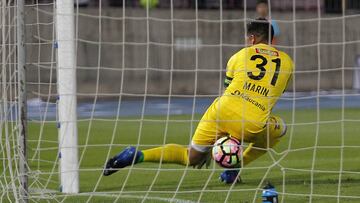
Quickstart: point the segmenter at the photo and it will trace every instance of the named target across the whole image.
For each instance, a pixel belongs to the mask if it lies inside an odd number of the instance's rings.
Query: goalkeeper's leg
[[[286,131],[286,126],[284,122],[280,117],[274,116],[270,116],[269,120],[268,121],[266,129],[262,132],[254,136],[254,138],[250,141],[251,143],[243,153],[243,166],[244,166],[255,160],[266,153],[269,148],[272,148],[279,142],[283,135],[285,135]]]
[[[188,148],[181,145],[175,144],[168,144],[161,147],[154,148],[143,150],[139,150],[137,151],[135,147],[127,147],[121,152],[117,155],[107,161],[103,174],[104,176],[108,176],[114,173],[120,169],[131,165],[143,162],[152,162],[173,163],[183,165],[199,165],[200,167],[209,161],[208,158],[209,158],[208,153],[200,152],[193,148],[188,149]]]
[[[186,165],[189,163],[188,152],[188,148],[177,144],[168,144],[161,147],[153,148],[145,150],[142,151],[143,155],[143,160],[141,161],[150,162],[158,162],[162,161],[162,163],[176,163],[182,165]]]
[[[187,148],[181,145],[175,144],[168,144],[161,147],[154,148],[145,150],[142,151],[143,155],[143,159],[139,162],[145,161],[143,162],[158,162],[162,161],[162,163],[173,163],[182,165],[186,166],[188,165],[193,166],[197,165],[202,164],[206,161],[206,158],[208,158],[208,152],[203,152],[193,148],[194,147]]]

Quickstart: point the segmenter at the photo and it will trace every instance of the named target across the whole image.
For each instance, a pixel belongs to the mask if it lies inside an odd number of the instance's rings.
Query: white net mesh
[[[358,183],[360,179],[359,164],[360,141],[357,137],[359,126],[359,65],[359,6],[356,1],[312,1],[274,0],[270,2],[270,17],[279,25],[280,33],[276,38],[276,47],[289,54],[296,65],[293,80],[273,111],[284,119],[288,126],[287,134],[276,147],[260,158],[241,170],[242,183],[231,185],[221,184],[217,177],[224,170],[214,164],[208,169],[197,169],[165,163],[143,163],[125,168],[110,177],[103,177],[102,172],[105,161],[129,145],[144,149],[175,143],[188,147],[199,120],[210,103],[223,92],[223,82],[227,60],[236,52],[245,46],[244,28],[248,19],[257,17],[255,10],[255,1],[182,1],[166,0],[154,1],[158,8],[144,8],[139,1],[79,1],[75,8],[75,33],[77,68],[78,127],[80,194],[65,194],[59,192],[58,144],[56,70],[56,52],[61,43],[56,43],[55,28],[55,4],[51,1],[28,1],[25,6],[25,30],[28,106],[28,130],[29,202],[195,202],[261,202],[262,187],[268,180],[275,186],[281,202],[356,202],[360,200]],[[16,25],[15,14],[16,2],[1,0],[1,100],[0,104],[1,134],[0,149],[2,168],[0,172],[1,202],[10,202],[19,199],[19,179],[17,141],[18,137],[17,98]]]

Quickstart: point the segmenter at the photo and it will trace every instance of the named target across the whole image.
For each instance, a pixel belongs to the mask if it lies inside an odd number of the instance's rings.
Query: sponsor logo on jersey
[[[255,47],[256,53],[269,55],[272,56],[279,56],[279,53],[276,51],[267,50],[267,49],[256,48]]]
[[[231,95],[238,96],[248,102],[259,108],[260,110],[265,111],[266,109],[266,107],[262,104],[256,100],[252,98],[248,95],[238,90],[235,90],[235,91],[231,93]]]

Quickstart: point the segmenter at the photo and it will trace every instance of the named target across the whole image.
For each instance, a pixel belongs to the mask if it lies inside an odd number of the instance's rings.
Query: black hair
[[[268,0],[257,0],[256,5],[258,5],[263,3],[267,5],[268,5]]]
[[[274,32],[273,26],[264,18],[258,18],[255,20],[250,21],[247,25],[247,31],[248,35],[254,35],[261,38],[263,42],[264,41],[268,41],[269,39],[269,35],[270,33],[270,42],[273,40]],[[271,28],[271,31],[269,32],[269,28]]]

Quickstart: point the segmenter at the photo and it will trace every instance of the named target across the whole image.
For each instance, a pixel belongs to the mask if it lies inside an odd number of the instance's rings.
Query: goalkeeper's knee
[[[287,129],[287,127],[283,119],[279,117],[275,116],[270,116],[269,121],[268,119],[267,129],[264,131],[267,133],[264,133],[266,137],[264,140],[266,141],[264,144],[271,148],[277,144],[280,140],[286,133]]]
[[[266,149],[274,147],[286,133],[287,129],[285,122],[279,117],[274,116],[270,116],[268,120],[266,128],[261,132],[254,137],[256,137],[252,142],[255,144],[252,146],[259,148],[266,150]]]

